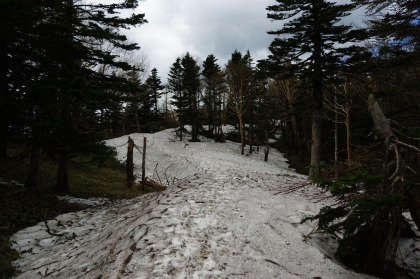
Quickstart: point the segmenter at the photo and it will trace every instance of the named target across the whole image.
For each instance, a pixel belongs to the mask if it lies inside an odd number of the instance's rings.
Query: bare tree
[[[296,117],[294,111],[294,104],[296,100],[299,95],[299,82],[294,78],[277,78],[269,82],[269,90],[271,97],[275,101],[276,110],[280,119],[290,120],[292,125],[293,137],[293,144],[297,151],[301,154],[302,150],[301,144],[299,138],[299,131],[297,125]]]
[[[243,121],[243,117],[247,111],[250,99],[252,83],[252,69],[242,56],[242,54],[236,51],[232,54],[232,58],[226,66],[226,80],[229,87],[227,91],[228,97],[228,106],[233,113],[238,117],[239,125],[239,130],[241,141],[241,154],[244,155],[245,140],[244,136]]]
[[[352,80],[346,77],[340,85],[332,85],[333,92],[332,96],[324,96],[324,106],[330,111],[334,113],[334,119],[330,118],[326,113],[326,117],[330,120],[336,123],[340,123],[345,125],[346,129],[346,140],[347,160],[350,161],[351,159],[351,120],[350,115],[352,106],[353,98],[357,93],[359,91],[355,88],[358,86],[356,80]],[[336,143],[337,141],[337,127],[335,133]]]
[[[381,107],[374,96],[370,93],[368,100],[369,110],[374,124],[375,132],[382,141],[386,152],[385,162],[384,166],[387,172],[387,178],[388,182],[382,192],[389,192],[389,195],[395,194],[394,195],[403,193],[407,196],[406,201],[412,218],[416,225],[418,230],[420,230],[420,183],[416,183],[410,187],[409,183],[405,183],[411,175],[418,179],[418,175],[415,171],[404,158],[409,152],[413,152],[420,156],[420,149],[413,145],[405,143],[404,141],[399,139],[397,131],[392,128],[390,124],[390,120],[386,118]]]

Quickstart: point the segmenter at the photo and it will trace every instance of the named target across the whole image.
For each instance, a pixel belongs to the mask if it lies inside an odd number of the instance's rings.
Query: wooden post
[[[147,139],[148,138],[144,137],[143,148],[142,165],[142,185],[144,186],[146,181],[145,172],[145,168],[146,168],[145,164],[146,154],[146,145]]]
[[[134,166],[133,159],[133,155],[134,141],[129,137],[128,136],[128,140],[127,159],[126,163],[127,171],[127,187],[131,188],[133,186],[134,182],[134,176],[133,172]]]

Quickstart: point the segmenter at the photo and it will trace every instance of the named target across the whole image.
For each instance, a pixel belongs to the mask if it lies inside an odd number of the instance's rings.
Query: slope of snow
[[[322,252],[314,242],[304,240],[304,236],[313,230],[310,223],[299,224],[305,215],[316,214],[323,205],[315,203],[311,198],[317,189],[309,187],[285,196],[278,192],[294,185],[305,183],[307,178],[290,170],[281,154],[274,150],[270,151],[269,162],[263,162],[263,152],[248,157],[239,155],[240,145],[229,142],[224,144],[211,142],[191,143],[175,141],[172,131],[167,130],[154,134],[132,134],[135,143],[141,146],[144,136],[148,138],[147,153],[147,175],[157,180],[174,182],[165,192],[151,193],[132,200],[121,201],[74,213],[64,214],[48,222],[51,231],[62,236],[53,236],[47,233],[44,223],[19,231],[11,238],[21,257],[14,264],[22,273],[16,278],[249,278],[372,278],[362,274],[358,274],[339,265]],[[127,136],[107,141],[106,143],[117,148],[119,160],[125,160]],[[136,172],[140,173],[141,155],[137,149],[135,155]]]

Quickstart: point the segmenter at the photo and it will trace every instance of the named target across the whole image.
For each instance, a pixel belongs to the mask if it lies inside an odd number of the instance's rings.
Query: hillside
[[[304,216],[317,213],[323,203],[316,203],[317,188],[310,186],[289,194],[279,194],[279,192],[293,186],[306,183],[306,177],[295,173],[288,166],[281,154],[272,149],[267,164],[263,160],[263,152],[248,157],[239,155],[240,145],[231,142],[217,143],[207,141],[196,143],[186,143],[173,140],[175,136],[170,129],[154,134],[131,134],[137,145],[142,144],[143,136],[147,136],[147,177],[159,175],[162,181],[174,182],[164,192],[148,194],[135,199],[100,205],[83,211],[62,215],[48,222],[50,229],[59,237],[48,234],[44,223],[22,230],[13,236],[14,248],[20,251],[21,257],[15,264],[22,273],[18,278],[247,278],[371,278],[346,269],[333,261],[326,247],[320,249],[321,240],[312,238],[304,241],[304,236],[311,232],[313,226],[309,223],[299,224]],[[117,148],[119,159],[124,160],[127,136],[107,141],[108,144]],[[141,154],[135,149],[136,167],[140,167]]]

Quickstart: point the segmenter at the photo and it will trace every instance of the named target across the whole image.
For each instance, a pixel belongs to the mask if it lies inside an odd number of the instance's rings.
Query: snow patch
[[[303,239],[312,229],[310,223],[300,224],[301,218],[307,214],[316,213],[323,205],[314,203],[311,197],[318,191],[315,187],[285,195],[277,195],[279,191],[298,184],[306,183],[307,177],[296,173],[289,169],[284,156],[272,149],[267,163],[263,161],[263,152],[246,157],[240,155],[240,145],[232,142],[216,143],[209,140],[197,143],[178,142],[172,129],[152,134],[130,134],[136,145],[142,143],[145,135],[148,141],[146,174],[155,180],[160,179],[171,183],[165,192],[152,193],[133,199],[100,206],[73,213],[64,214],[47,222],[54,233],[64,235],[60,237],[47,234],[44,222],[20,231],[12,236],[13,246],[20,254],[20,258],[13,263],[21,273],[17,278],[187,278],[305,278],[320,277],[327,279],[373,278],[366,275],[356,273],[343,267],[324,255],[317,244]],[[116,148],[119,160],[123,161],[126,151],[127,136],[108,140],[107,144]],[[135,148],[135,171],[138,176],[141,171],[141,153]]]

